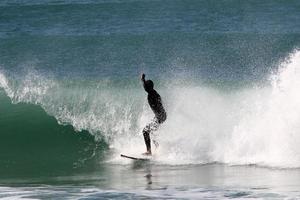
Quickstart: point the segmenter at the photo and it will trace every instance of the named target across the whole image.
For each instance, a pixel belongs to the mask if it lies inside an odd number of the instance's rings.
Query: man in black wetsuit
[[[144,154],[145,155],[150,155],[152,154],[151,150],[151,146],[150,133],[157,130],[160,124],[161,124],[166,120],[167,116],[167,115],[164,108],[162,104],[162,101],[160,96],[154,89],[154,85],[152,81],[150,80],[145,80],[145,74],[141,74],[141,81],[143,82],[143,86],[145,90],[148,94],[148,102],[151,108],[155,115],[155,116],[151,123],[148,124],[143,130],[143,134],[147,150]]]

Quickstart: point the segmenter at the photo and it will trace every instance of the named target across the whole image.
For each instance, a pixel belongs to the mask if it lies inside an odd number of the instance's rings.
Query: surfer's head
[[[146,82],[145,80],[144,87],[145,91],[149,92],[153,90],[154,84],[152,80],[147,80]]]

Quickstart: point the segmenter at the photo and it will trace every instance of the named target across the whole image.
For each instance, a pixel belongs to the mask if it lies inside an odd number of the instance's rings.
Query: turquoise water
[[[44,1],[17,0],[7,1],[1,0],[0,6],[0,198],[57,199],[218,199],[245,198],[272,199],[299,199],[300,135],[300,97],[298,93],[300,86],[300,23],[300,1],[252,1],[152,0],[110,0],[96,1],[80,0]],[[146,102],[146,95],[140,84],[139,77],[141,72],[147,73],[145,77],[153,80],[168,113],[168,120],[153,137],[160,142],[160,147],[154,150],[154,159],[149,163],[136,163],[119,157],[120,153],[138,155],[145,151],[141,130],[154,116]]]

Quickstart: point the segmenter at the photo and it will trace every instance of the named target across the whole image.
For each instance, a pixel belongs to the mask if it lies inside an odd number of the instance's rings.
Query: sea
[[[300,0],[294,0],[72,0],[0,0],[0,199],[151,199],[300,199]],[[151,137],[160,143],[158,147],[153,147],[153,155],[150,161],[135,161],[120,157],[120,153],[139,157],[145,150],[142,130],[154,117],[140,79],[142,73],[154,82],[154,87],[161,96],[168,118]]]

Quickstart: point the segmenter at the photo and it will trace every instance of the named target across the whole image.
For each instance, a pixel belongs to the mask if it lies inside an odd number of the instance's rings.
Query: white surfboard
[[[119,155],[124,158],[126,158],[138,161],[150,161],[151,160],[151,156],[147,156],[150,158],[144,157],[136,157],[123,154]]]

